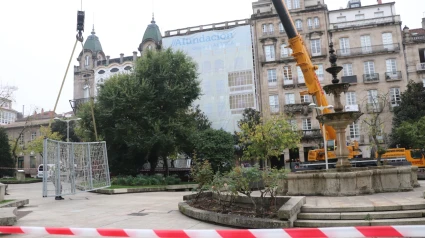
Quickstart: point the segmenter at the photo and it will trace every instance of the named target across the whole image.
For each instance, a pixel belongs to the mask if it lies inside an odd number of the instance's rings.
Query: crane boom
[[[295,27],[291,17],[283,1],[284,0],[272,0],[278,15],[289,39],[289,47],[293,50],[293,55],[304,76],[305,82],[308,89],[308,94],[312,95],[314,103],[319,106],[329,106],[324,92],[321,86],[315,71],[318,68],[311,61],[310,56],[305,46],[301,36],[298,33]],[[320,128],[325,131],[326,136],[326,140],[336,140],[336,133],[333,127],[325,125],[325,128]],[[324,114],[331,113],[331,109],[325,108],[322,113]]]

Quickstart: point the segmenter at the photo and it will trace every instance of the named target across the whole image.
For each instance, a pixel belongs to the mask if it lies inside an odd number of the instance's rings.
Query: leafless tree
[[[385,115],[388,110],[390,103],[389,93],[376,92],[375,96],[369,90],[367,97],[364,101],[366,111],[365,115],[361,118],[362,128],[366,132],[370,139],[371,149],[371,158],[374,159],[375,157],[375,153],[377,153],[377,162],[378,166],[381,165],[381,157],[386,151],[388,147],[386,144],[385,137],[384,128],[385,130],[385,124],[389,124],[386,122],[391,122],[391,118]]]

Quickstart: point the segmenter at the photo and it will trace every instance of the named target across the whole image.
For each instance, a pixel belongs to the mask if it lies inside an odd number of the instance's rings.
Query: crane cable
[[[57,105],[61,94],[66,77],[66,76],[68,72],[71,61],[74,54],[77,43],[79,41],[78,36],[75,42],[73,49],[70,57],[68,63],[62,82],[58,95],[56,101],[53,111],[54,112],[56,111]],[[53,113],[51,113],[51,115],[49,123],[49,127],[50,129],[53,119]]]
[[[62,82],[57,98],[55,104],[53,111],[54,113],[56,110],[57,106],[65,81],[71,62],[73,55],[74,55],[77,43],[80,41],[82,46],[82,51],[84,54],[84,48],[83,43],[84,39],[82,35],[82,33],[84,30],[84,21],[85,15],[84,11],[78,11],[77,16],[77,28],[78,32],[76,36],[76,40],[74,44],[72,52],[70,57],[68,63]],[[96,141],[98,141],[98,137],[97,132],[95,119],[94,112],[94,108],[93,103],[94,105],[94,100],[90,95],[90,88],[89,90],[89,96],[91,99],[91,111]],[[49,128],[50,128],[53,121],[53,113],[51,113],[51,115],[49,123]],[[81,4],[82,6],[82,2],[81,0]]]

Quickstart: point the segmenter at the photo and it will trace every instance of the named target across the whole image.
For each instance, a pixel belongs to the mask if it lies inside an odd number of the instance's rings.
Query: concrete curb
[[[166,191],[165,187],[156,187],[152,188],[131,188],[113,189],[99,189],[92,192],[110,195],[117,194],[136,193],[155,192]]]
[[[180,212],[185,215],[199,220],[240,228],[260,228],[264,229],[277,228],[285,228],[290,227],[290,222],[270,219],[254,218],[245,217],[237,215],[222,214],[203,210],[191,207],[185,202],[179,202],[178,207]]]
[[[22,200],[14,200],[6,203],[0,204],[0,208],[10,207],[14,207],[19,208],[24,206],[28,204],[29,204],[29,199],[26,199]]]
[[[5,208],[0,208],[0,226],[10,226],[14,225],[17,221],[16,213],[17,208],[15,207],[3,207]]]

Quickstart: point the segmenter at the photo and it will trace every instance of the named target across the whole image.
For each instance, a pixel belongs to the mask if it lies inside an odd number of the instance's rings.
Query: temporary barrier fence
[[[106,142],[64,142],[45,139],[43,151],[43,197],[67,195],[74,194],[78,191],[90,191],[110,186],[110,178],[106,146]]]
[[[378,226],[356,227],[311,228],[266,229],[246,229],[224,230],[166,230],[144,229],[118,229],[96,228],[72,228],[38,227],[26,227],[22,226],[18,227],[4,226],[0,226],[0,233],[7,234],[17,234],[40,235],[46,236],[51,235],[89,236],[98,237],[129,237],[160,238],[170,237],[179,238],[200,238],[204,237],[215,238],[261,238],[291,238],[314,237],[336,237],[340,238],[349,237],[351,238],[356,237],[425,237],[425,225],[412,225],[410,226]]]

